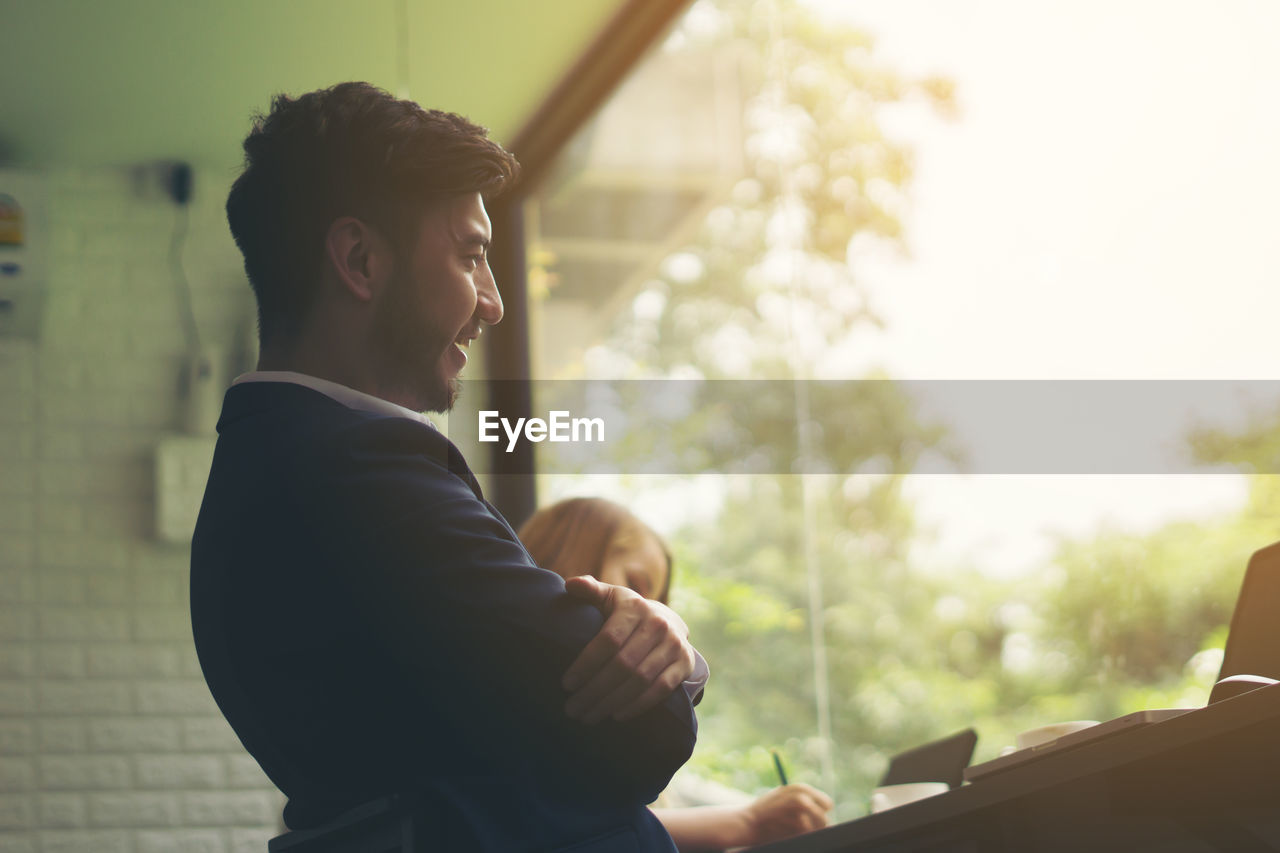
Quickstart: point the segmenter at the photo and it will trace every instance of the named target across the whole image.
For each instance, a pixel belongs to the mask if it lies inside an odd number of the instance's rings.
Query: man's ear
[[[325,245],[325,260],[342,289],[359,301],[366,302],[372,300],[380,284],[391,271],[392,259],[389,244],[383,236],[362,220],[352,217],[342,217],[333,221],[326,232]]]

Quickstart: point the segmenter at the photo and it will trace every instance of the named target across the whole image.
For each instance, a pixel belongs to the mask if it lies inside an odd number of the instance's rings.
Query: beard
[[[385,301],[376,325],[375,341],[379,352],[379,374],[387,379],[388,390],[409,409],[442,413],[452,408],[460,392],[460,380],[446,375],[445,358],[458,333],[442,329],[420,297],[402,280],[397,280],[393,288],[394,297]]]
[[[424,410],[436,413],[446,413],[454,407],[461,392],[461,381],[459,377],[452,377],[445,381],[444,392],[441,396],[438,404],[429,404],[428,408]]]

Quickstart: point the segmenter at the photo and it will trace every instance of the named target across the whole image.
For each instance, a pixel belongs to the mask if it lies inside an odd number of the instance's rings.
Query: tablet
[[[951,788],[958,787],[964,780],[964,770],[969,765],[977,740],[977,733],[970,728],[957,733],[908,750],[893,756],[885,773],[880,782],[880,786],[919,782],[946,782]]]

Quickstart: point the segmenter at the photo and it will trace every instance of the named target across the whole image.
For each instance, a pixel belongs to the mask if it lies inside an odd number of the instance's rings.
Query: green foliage
[[[693,766],[699,773],[748,792],[776,785],[769,748],[781,749],[794,779],[824,786],[822,753],[831,749],[838,818],[861,814],[890,754],[972,725],[980,731],[977,761],[992,758],[1021,730],[1052,721],[1109,718],[1138,709],[1203,704],[1248,553],[1279,537],[1280,485],[1273,477],[1256,477],[1249,509],[1239,518],[1175,524],[1145,535],[1106,530],[1077,541],[1064,540],[1041,573],[1015,582],[992,579],[970,565],[926,573],[912,562],[912,545],[921,535],[902,485],[924,452],[946,448],[945,431],[922,421],[892,382],[849,383],[833,395],[811,382],[812,405],[833,428],[804,445],[808,475],[756,474],[724,477],[723,503],[713,521],[691,521],[674,538],[677,570],[673,601],[712,668]],[[737,50],[746,84],[746,172],[672,267],[647,286],[662,310],[622,315],[608,343],[637,376],[692,376],[713,379],[814,376],[839,340],[879,321],[845,261],[855,237],[904,244],[900,215],[913,168],[909,147],[886,136],[878,120],[884,107],[913,99],[947,113],[954,104],[946,81],[906,79],[879,64],[867,34],[821,21],[795,2],[702,3],[719,23],[707,33],[689,33],[682,50]],[[662,459],[656,470],[786,471],[801,451],[794,387],[767,394],[757,382],[698,387],[679,416],[628,436],[617,459],[630,471]],[[1243,435],[1197,434],[1193,444],[1202,459],[1271,471],[1280,448],[1280,429],[1261,421]],[[830,745],[818,737],[810,557],[820,579],[832,725]]]
[[[642,296],[663,301],[666,308],[655,316],[622,316],[609,345],[630,359],[634,375],[690,374],[710,378],[791,377],[798,352],[815,358],[857,329],[880,323],[846,263],[853,237],[881,239],[902,246],[902,226],[897,212],[906,206],[905,188],[913,172],[910,148],[885,134],[875,116],[879,107],[916,100],[949,114],[954,102],[948,83],[934,79],[908,79],[884,67],[874,55],[870,38],[859,30],[824,20],[793,0],[760,0],[750,3],[701,1],[695,10],[715,25],[686,33],[682,50],[714,52],[736,56],[744,93],[744,171],[740,180],[707,216],[699,238],[678,253],[682,262],[660,272]]]
[[[1088,669],[1073,672],[1070,677],[1082,685],[1093,676],[1105,682],[1163,683],[1177,677],[1186,661],[1202,648],[1203,640],[1224,622],[1224,614],[1230,613],[1249,554],[1268,541],[1248,524],[1175,523],[1145,537],[1105,531],[1089,541],[1061,543],[1054,573],[1043,594],[1046,623],[1074,628],[1054,638],[1048,648],[1075,662],[1088,661]]]
[[[1193,430],[1188,439],[1193,458],[1205,464],[1226,464],[1249,473],[1262,474],[1274,474],[1280,471],[1280,431],[1276,428],[1280,420],[1280,411],[1256,410],[1251,413],[1247,425],[1234,432],[1219,429],[1203,428]]]
[[[914,534],[909,525],[895,526],[885,503],[877,517],[889,521],[880,536],[823,533],[817,547],[825,588],[825,636],[831,677],[836,798],[843,818],[860,814],[891,754],[969,726],[979,729],[978,761],[994,758],[1021,731],[1053,720],[1108,719],[1139,709],[1201,706],[1218,668],[1226,628],[1247,556],[1276,535],[1247,518],[1172,524],[1144,537],[1104,531],[1089,539],[1062,542],[1055,559],[1035,578],[1013,582],[988,578],[971,569],[938,576],[914,569],[904,547]],[[783,748],[795,778],[821,785],[806,588],[799,537],[803,524],[798,478],[753,478],[740,484],[714,525],[690,525],[676,538],[681,580],[673,604],[686,617],[694,641],[712,663],[713,677],[700,713],[704,735],[692,763],[697,772],[746,790],[761,790],[775,784],[766,747]],[[839,520],[866,509],[861,496],[850,497],[829,477],[815,511],[821,531],[848,530]]]

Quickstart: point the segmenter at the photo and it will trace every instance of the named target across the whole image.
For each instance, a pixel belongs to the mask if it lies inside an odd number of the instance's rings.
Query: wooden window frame
[[[522,163],[522,177],[513,192],[497,199],[490,210],[494,236],[490,254],[494,274],[502,290],[506,310],[504,320],[486,334],[486,362],[490,380],[487,404],[509,418],[532,417],[531,362],[524,214],[524,203],[568,141],[597,111],[691,0],[627,0],[609,21],[539,107],[508,147]],[[514,526],[522,523],[536,509],[536,463],[532,447],[527,441],[508,454],[498,443],[491,446],[489,494],[492,501]]]

